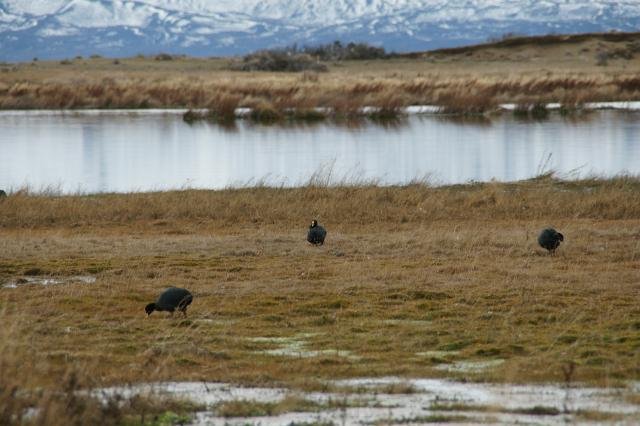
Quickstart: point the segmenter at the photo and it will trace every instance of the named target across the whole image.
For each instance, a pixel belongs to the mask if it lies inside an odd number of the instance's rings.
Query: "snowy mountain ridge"
[[[262,48],[287,45],[292,43],[313,44],[336,40],[369,42],[396,51],[422,50],[480,42],[507,33],[536,34],[618,30],[633,31],[640,29],[640,2],[635,0],[334,0],[18,0],[0,0],[0,60],[27,60],[36,56],[42,58],[59,58],[77,55],[98,54],[109,56],[124,56],[162,51],[206,56],[240,54]]]

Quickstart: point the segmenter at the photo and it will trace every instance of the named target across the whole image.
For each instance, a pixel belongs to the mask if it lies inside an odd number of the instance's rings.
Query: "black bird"
[[[308,242],[314,245],[323,245],[326,235],[326,231],[324,227],[318,225],[317,220],[312,220],[311,224],[308,231],[307,238]]]
[[[185,317],[187,308],[191,303],[193,299],[192,294],[186,289],[174,287],[170,287],[163,291],[155,303],[150,303],[144,309],[148,316],[155,310],[160,311],[168,311],[172,314],[177,309],[182,312]]]
[[[547,228],[542,231],[538,237],[538,242],[540,246],[546,249],[553,254],[560,244],[564,239],[564,235],[551,228]]]

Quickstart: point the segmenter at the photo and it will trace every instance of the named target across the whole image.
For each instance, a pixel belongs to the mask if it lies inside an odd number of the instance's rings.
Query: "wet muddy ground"
[[[116,396],[130,398],[136,395],[169,397],[189,400],[207,408],[193,415],[193,425],[242,425],[325,424],[347,425],[445,423],[532,424],[561,424],[593,421],[599,424],[633,424],[640,421],[640,406],[629,397],[640,390],[640,383],[630,383],[627,388],[600,388],[553,385],[519,385],[458,382],[440,379],[407,379],[388,377],[386,378],[341,380],[328,383],[331,392],[300,392],[279,388],[240,387],[222,383],[190,382],[173,382],[153,383],[96,390],[95,394],[104,398]],[[292,397],[314,402],[315,410],[306,412],[292,411],[269,416],[235,416],[227,411],[223,416],[219,409],[224,403],[241,402],[248,404],[274,404]],[[394,390],[403,389],[403,393],[388,393]]]

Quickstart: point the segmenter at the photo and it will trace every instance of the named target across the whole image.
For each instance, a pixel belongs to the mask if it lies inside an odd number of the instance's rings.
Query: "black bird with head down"
[[[542,231],[538,237],[538,242],[540,246],[546,249],[553,254],[560,244],[564,239],[563,234],[558,232],[552,228],[547,228]]]
[[[325,228],[318,224],[316,219],[312,220],[312,221],[308,231],[307,238],[308,242],[314,245],[323,245],[326,236],[326,232]]]
[[[192,294],[186,289],[174,287],[170,287],[163,291],[156,302],[148,304],[144,309],[148,316],[155,310],[160,311],[168,311],[172,314],[176,309],[182,312],[185,317],[187,308],[191,303],[193,299]]]

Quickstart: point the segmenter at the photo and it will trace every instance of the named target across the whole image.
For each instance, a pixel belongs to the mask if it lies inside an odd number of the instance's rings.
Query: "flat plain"
[[[19,192],[0,201],[0,280],[1,350],[3,369],[4,388],[56,388],[72,372],[87,386],[170,380],[204,380],[263,386],[276,384],[295,389],[321,389],[328,379],[378,376],[445,377],[464,380],[521,383],[569,381],[610,387],[640,379],[640,183],[634,178],[564,182],[547,176],[514,184],[487,183],[435,188],[424,184],[395,187],[358,186],[332,188],[314,185],[296,189],[251,188],[234,190],[64,196]],[[146,319],[143,307],[169,285],[186,287],[196,295],[187,318],[157,312]],[[567,237],[555,256],[536,246],[538,230],[553,225]],[[304,240],[309,219],[318,218],[330,231],[325,246],[312,248]],[[59,284],[41,285],[45,278],[59,280]]]

